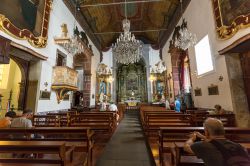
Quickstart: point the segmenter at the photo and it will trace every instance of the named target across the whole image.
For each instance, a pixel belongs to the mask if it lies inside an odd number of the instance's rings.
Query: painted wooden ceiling
[[[112,44],[116,41],[122,31],[122,20],[126,17],[124,0],[70,0],[68,1],[64,0],[65,4],[71,9],[76,8],[77,16],[82,18],[77,20],[84,22],[87,26],[87,33],[90,38],[94,38],[95,42],[98,42],[100,49],[105,50],[109,49]],[[171,22],[174,21],[176,22],[176,17],[174,17],[178,9],[180,9],[180,4],[179,0],[127,0],[126,6],[127,8],[127,18],[131,21],[131,26],[130,31],[135,35],[136,39],[142,40],[144,43],[151,44],[156,47],[162,42],[164,34],[169,30]]]

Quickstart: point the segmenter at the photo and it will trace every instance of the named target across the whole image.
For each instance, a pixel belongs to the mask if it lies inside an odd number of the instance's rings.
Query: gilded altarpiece
[[[153,96],[153,102],[156,102],[165,101],[165,98],[168,97],[168,94],[166,90],[167,82],[166,77],[166,73],[164,72],[162,73],[157,73],[151,74],[154,78],[154,80],[152,80]]]
[[[136,100],[142,102],[147,102],[147,85],[146,70],[145,66],[141,63],[136,63],[138,64],[123,65],[119,66],[117,74],[118,82],[117,90],[118,92],[118,102],[125,102],[128,100]]]
[[[96,102],[99,103],[105,100],[105,101],[110,102],[111,100],[111,81],[110,83],[109,79],[111,75],[97,75],[97,82],[96,91],[97,89],[96,98]]]

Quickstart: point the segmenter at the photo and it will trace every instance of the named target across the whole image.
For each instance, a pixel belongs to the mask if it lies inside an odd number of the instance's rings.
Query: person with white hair
[[[109,111],[114,111],[116,114],[116,119],[118,122],[119,118],[118,109],[115,103],[111,101],[109,107]]]

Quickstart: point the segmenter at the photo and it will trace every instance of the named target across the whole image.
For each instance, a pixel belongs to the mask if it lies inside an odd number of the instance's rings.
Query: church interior
[[[10,0],[1,0],[0,11],[0,165],[37,166],[63,165],[69,166],[187,166],[206,165],[206,161],[193,154],[185,153],[185,147],[191,133],[195,131],[205,134],[205,124],[207,118],[217,119],[223,124],[226,138],[238,143],[250,153],[250,9],[250,0]],[[17,118],[20,125],[13,127]]]

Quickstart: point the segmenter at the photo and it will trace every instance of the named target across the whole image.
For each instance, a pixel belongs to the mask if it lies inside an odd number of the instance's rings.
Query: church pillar
[[[229,55],[225,55],[225,57],[228,73],[230,87],[231,91],[233,107],[233,110],[236,116],[237,124],[240,127],[250,127],[250,116],[248,106],[247,99],[245,91],[243,76],[241,64],[240,59],[240,55],[237,53],[233,53]]]
[[[85,73],[84,76],[84,80],[83,95],[83,106],[85,107],[89,107],[90,105],[91,85],[91,74]]]
[[[149,45],[144,45],[143,50],[143,58],[146,65],[145,64],[146,76],[146,81],[145,79],[146,84],[147,94],[147,98],[148,102],[151,102],[152,100],[151,87],[152,89],[151,85],[151,81],[149,80],[150,76],[150,67],[151,67],[149,63]]]

